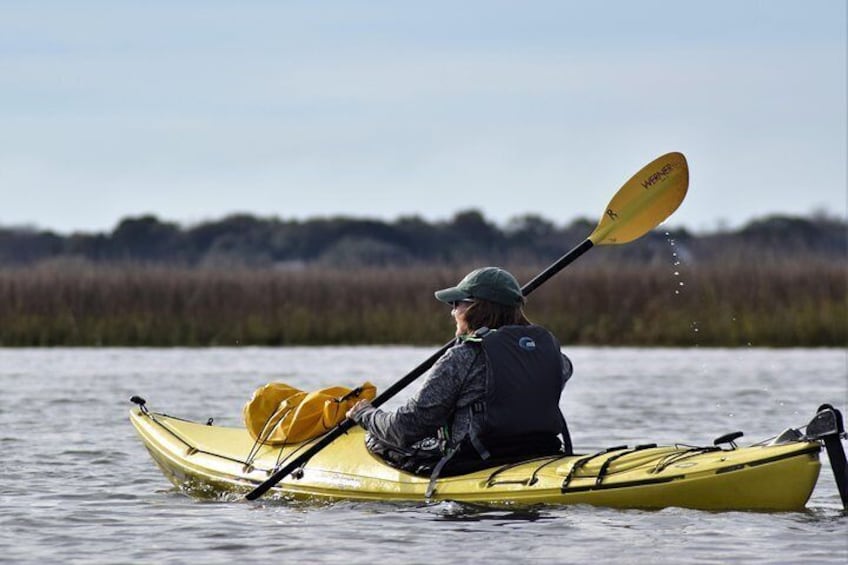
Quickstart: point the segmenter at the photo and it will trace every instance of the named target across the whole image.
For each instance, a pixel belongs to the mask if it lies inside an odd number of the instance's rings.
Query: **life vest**
[[[498,445],[511,445],[555,438],[558,434],[563,433],[564,419],[559,407],[560,396],[564,385],[563,361],[559,343],[552,334],[540,326],[506,326],[484,333],[480,343],[485,354],[487,370],[486,398],[483,410],[483,427],[477,440],[488,449],[479,455],[485,458],[488,450],[497,450]]]

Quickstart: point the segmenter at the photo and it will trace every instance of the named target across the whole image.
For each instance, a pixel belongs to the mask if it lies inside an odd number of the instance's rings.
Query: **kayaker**
[[[565,419],[559,408],[560,393],[573,372],[571,362],[561,351],[557,339],[542,327],[530,323],[523,312],[525,301],[516,278],[506,270],[496,267],[485,267],[471,272],[455,286],[435,292],[435,298],[452,306],[451,312],[456,324],[456,343],[430,369],[419,391],[403,406],[391,413],[375,408],[366,400],[360,401],[346,415],[367,430],[368,449],[392,465],[417,474],[445,475],[463,473],[494,464],[559,453],[571,454],[571,443]]]

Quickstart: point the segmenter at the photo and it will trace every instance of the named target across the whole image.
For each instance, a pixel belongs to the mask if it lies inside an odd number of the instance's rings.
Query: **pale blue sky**
[[[478,208],[496,222],[531,212],[563,224],[579,216],[597,217],[617,188],[644,164],[666,151],[683,151],[691,163],[690,195],[669,223],[706,231],[725,220],[731,227],[770,213],[807,214],[818,208],[843,217],[846,212],[846,8],[845,0],[577,1],[255,1],[0,1],[0,226],[29,224],[62,232],[109,230],[124,216],[154,213],[163,219],[191,223],[239,212],[286,218],[344,215],[388,219],[415,213],[431,220],[450,218],[459,209]]]

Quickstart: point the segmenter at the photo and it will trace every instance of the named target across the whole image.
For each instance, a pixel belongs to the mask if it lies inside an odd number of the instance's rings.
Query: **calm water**
[[[383,389],[433,352],[428,348],[390,347],[378,348],[202,349],[60,349],[0,350],[0,470],[0,561],[225,563],[238,560],[361,563],[376,561],[424,563],[443,562],[647,562],[846,563],[848,556],[848,515],[843,513],[829,467],[825,468],[807,511],[787,513],[715,513],[678,509],[657,511],[617,510],[582,507],[548,507],[508,510],[453,504],[338,503],[327,505],[289,505],[279,502],[203,502],[190,499],[171,488],[142,447],[127,419],[130,395],[141,394],[152,409],[203,421],[212,416],[218,424],[239,424],[241,407],[254,388],[272,379],[308,388],[370,380]],[[830,402],[845,410],[848,400],[848,370],[844,350],[806,350],[610,349],[578,348],[569,350],[577,368],[563,401],[577,450],[590,451],[622,443],[669,442],[709,444],[716,436],[739,429],[751,443],[807,422],[821,402]]]

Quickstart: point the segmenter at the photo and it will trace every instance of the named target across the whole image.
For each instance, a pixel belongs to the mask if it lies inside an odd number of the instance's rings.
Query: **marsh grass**
[[[433,290],[454,284],[466,269],[432,268],[381,269],[213,270],[134,266],[92,266],[88,264],[60,263],[21,269],[0,270],[0,345],[9,346],[198,346],[358,344],[441,344],[452,336],[452,324],[447,307],[433,300]],[[547,283],[531,297],[526,311],[531,319],[550,328],[564,344],[670,346],[845,346],[848,341],[848,280],[843,265],[813,261],[802,264],[689,267],[674,275],[672,267],[573,266]],[[520,280],[527,281],[538,271],[522,267],[515,271]]]

